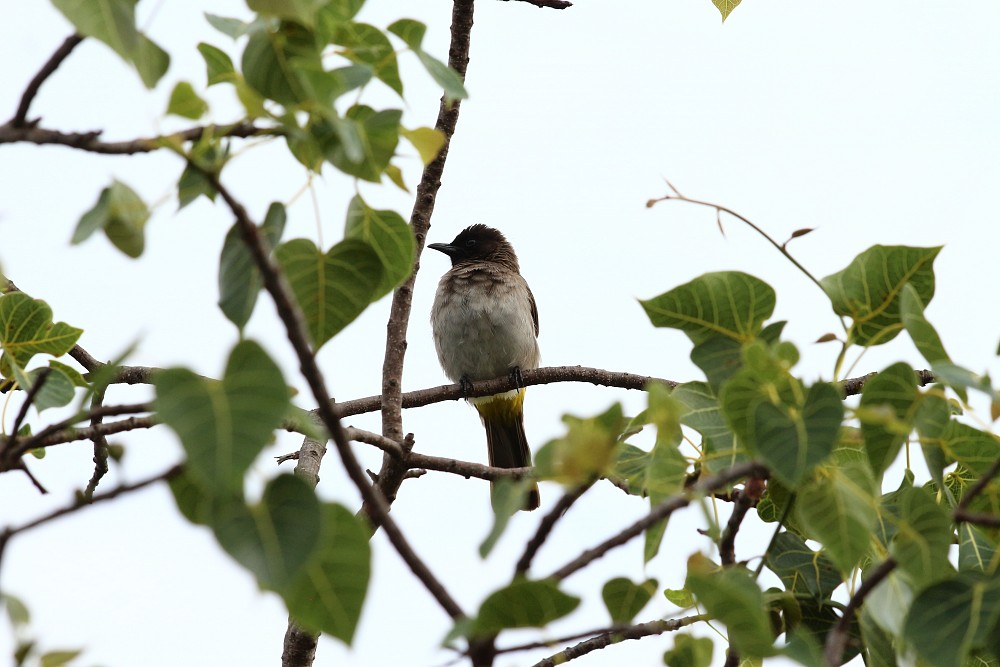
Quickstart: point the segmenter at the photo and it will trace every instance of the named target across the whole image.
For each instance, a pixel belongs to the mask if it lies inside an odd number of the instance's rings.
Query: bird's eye
[[[477,242],[475,239],[468,239],[465,244],[467,248],[472,248],[476,246]]]

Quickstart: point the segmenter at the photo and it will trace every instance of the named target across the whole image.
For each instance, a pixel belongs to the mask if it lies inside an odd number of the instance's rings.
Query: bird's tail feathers
[[[483,398],[475,399],[473,403],[479,413],[486,431],[490,465],[495,467],[508,468],[526,467],[531,465],[531,455],[523,425],[523,402],[525,389],[518,390]],[[540,498],[537,484],[533,484],[529,490],[524,509],[533,510],[540,506]]]

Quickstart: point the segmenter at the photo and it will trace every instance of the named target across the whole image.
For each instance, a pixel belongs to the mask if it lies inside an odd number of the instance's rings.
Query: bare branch
[[[115,498],[121,495],[142,489],[157,482],[170,479],[180,474],[183,470],[183,465],[176,465],[165,471],[136,483],[122,485],[102,494],[95,495],[87,502],[79,501],[38,518],[18,527],[8,527],[0,533],[0,561],[6,545],[13,536],[79,510],[84,507]]]
[[[60,46],[27,85],[21,99],[15,114],[9,123],[15,127],[23,127],[27,124],[27,117],[30,106],[42,85],[57,69],[61,64],[84,38],[78,34],[73,34],[66,38]]]
[[[533,5],[539,8],[565,9],[573,6],[573,3],[566,0],[518,0],[518,1]],[[502,0],[506,2],[510,0]]]
[[[93,461],[95,465],[94,473],[88,483],[84,493],[85,498],[91,499],[100,481],[108,471],[109,446],[105,435],[97,432],[92,439],[94,447]],[[95,390],[92,400],[91,407],[92,412],[91,423],[91,427],[99,427],[103,420],[103,415],[92,413],[101,406],[105,396],[105,387],[100,387]]]
[[[625,640],[632,640],[678,630],[682,628],[707,619],[705,615],[694,615],[682,618],[666,620],[660,619],[619,629],[611,628],[594,637],[537,662],[533,667],[555,667],[594,651],[602,649]]]
[[[700,479],[680,494],[667,498],[652,508],[647,515],[600,544],[585,551],[579,556],[554,572],[548,578],[559,581],[585,567],[611,550],[628,542],[656,523],[667,518],[676,510],[685,507],[697,496],[725,486],[734,481],[749,476],[766,476],[767,470],[759,464],[750,462],[737,465],[727,470],[710,477]]]
[[[897,565],[896,561],[890,557],[871,572],[858,588],[843,611],[842,616],[827,636],[824,652],[825,661],[831,667],[837,667],[842,664],[841,658],[848,641],[850,628],[856,611],[861,605],[867,595],[891,573]]]
[[[247,138],[257,136],[278,136],[282,132],[276,128],[262,128],[248,122],[241,122],[230,125],[220,125],[216,124],[196,127],[172,134],[114,142],[100,141],[101,130],[80,133],[76,132],[65,132],[26,125],[17,127],[12,121],[0,126],[0,144],[24,142],[40,145],[60,145],[98,154],[113,155],[131,155],[151,152],[170,144],[196,142],[208,131],[217,137]]]
[[[584,382],[596,385],[642,391],[649,382],[659,382],[672,388],[678,386],[678,382],[655,377],[579,366],[564,366],[523,370],[520,384],[508,375],[490,380],[472,382],[470,391],[463,393],[460,384],[445,385],[401,394],[402,408],[406,409],[420,407],[439,402],[479,396],[487,396],[521,387],[562,382]],[[382,396],[371,396],[337,403],[337,414],[344,417],[371,412],[381,408]]]
[[[401,382],[407,342],[406,338],[412,303],[413,286],[420,267],[420,261],[451,143],[457,124],[460,108],[459,101],[449,101],[442,95],[435,127],[445,139],[437,156],[425,167],[419,184],[410,218],[410,224],[416,243],[416,257],[412,273],[402,285],[395,290],[388,320],[380,402],[383,435],[393,441],[403,442]],[[468,66],[474,11],[474,0],[453,0],[448,64],[464,81]],[[378,489],[389,504],[393,502],[406,470],[397,459],[386,455],[376,478]],[[363,510],[371,517],[368,506],[363,506]]]
[[[956,511],[956,520],[959,513],[967,514],[966,511],[972,501],[982,493],[989,484],[1000,472],[1000,457],[998,457],[981,477],[977,481],[962,498]]]
[[[535,533],[526,545],[525,550],[516,565],[514,574],[515,578],[525,574],[530,568],[533,559],[550,534],[556,523],[565,513],[586,491],[590,489],[594,482],[590,482],[579,486],[571,492],[565,493],[542,520]]]
[[[736,564],[735,549],[735,538],[748,511],[754,505],[754,501],[746,491],[733,491],[734,501],[733,511],[721,536],[719,543],[720,559],[723,566]]]
[[[970,523],[987,527],[1000,528],[1000,516],[969,512],[963,509],[957,509],[954,514],[953,517],[956,522]]]

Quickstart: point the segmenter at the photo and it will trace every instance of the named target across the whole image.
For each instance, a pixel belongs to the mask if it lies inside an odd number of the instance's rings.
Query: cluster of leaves
[[[820,281],[836,314],[849,318],[843,348],[886,344],[905,329],[929,364],[939,383],[923,390],[914,371],[904,363],[893,364],[866,382],[857,408],[845,409],[840,385],[819,381],[809,384],[791,373],[800,355],[794,345],[779,338],[785,322],[767,323],[775,306],[775,290],[757,278],[739,272],[711,273],[642,303],[653,325],[683,330],[693,342],[691,360],[705,373],[706,381],[682,384],[671,393],[651,391],[649,410],[637,420],[657,426],[657,439],[650,453],[623,443],[612,472],[654,504],[682,489],[689,466],[679,450],[681,424],[701,435],[692,469],[702,476],[750,459],[764,464],[771,475],[757,511],[762,520],[778,524],[763,564],[781,579],[785,589],[759,590],[754,573],[737,564],[719,565],[698,553],[689,559],[686,592],[667,591],[677,603],[696,602],[728,627],[732,649],[746,659],[783,653],[807,665],[822,664],[822,646],[844,611],[844,589],[852,590],[856,571],[864,578],[878,565],[892,558],[897,569],[870,593],[851,627],[843,662],[863,651],[867,664],[888,665],[913,654],[938,667],[956,667],[974,660],[995,664],[1000,655],[1000,556],[996,555],[1000,531],[955,519],[955,511],[964,500],[970,510],[994,516],[1000,513],[1000,484],[994,479],[968,499],[966,493],[1000,456],[1000,442],[994,434],[967,424],[960,416],[969,389],[985,393],[995,407],[998,398],[988,379],[953,364],[923,311],[934,295],[933,262],[940,248],[874,247],[859,255],[847,268]],[[899,456],[914,432],[932,478],[918,487],[908,467],[894,492],[881,493],[887,472]],[[663,526],[647,530],[647,559],[655,555]],[[695,655],[690,645],[678,643],[673,652]],[[948,557],[952,544],[958,544],[956,568]],[[682,664],[708,665],[704,651],[699,660]],[[777,647],[774,639],[783,632],[788,641]]]
[[[42,652],[38,646],[38,642],[32,635],[30,625],[31,617],[28,609],[20,599],[8,594],[0,594],[0,605],[6,613],[15,642],[13,649],[13,667],[19,667],[36,664],[40,667],[59,667],[69,664],[79,656],[82,651],[75,649],[62,649]]]

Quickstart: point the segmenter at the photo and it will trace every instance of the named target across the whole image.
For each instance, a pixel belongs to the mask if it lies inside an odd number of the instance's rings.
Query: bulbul
[[[432,329],[439,361],[448,378],[464,385],[470,381],[487,380],[510,374],[519,376],[521,370],[538,368],[540,357],[537,343],[538,319],[536,303],[527,282],[520,274],[518,260],[512,247],[500,231],[477,223],[465,229],[449,244],[436,243],[427,246],[449,255],[452,265],[439,282],[431,314]],[[491,396],[468,399],[478,411],[486,431],[490,466],[506,468],[531,466],[531,455],[523,425],[523,403],[525,388],[520,388]],[[535,484],[529,492],[524,509],[535,510],[541,501]]]

